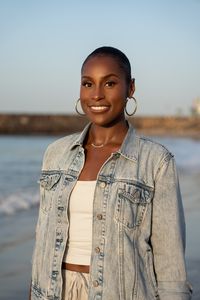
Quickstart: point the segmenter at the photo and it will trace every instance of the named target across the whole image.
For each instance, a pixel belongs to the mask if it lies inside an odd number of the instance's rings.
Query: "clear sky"
[[[138,115],[162,115],[179,113],[188,114],[193,99],[200,96],[200,0],[101,0],[97,1],[91,0],[58,1],[48,0],[0,0],[0,113],[7,112],[50,113],[74,113],[74,105],[79,96],[80,76],[81,65],[86,56],[97,47],[107,45],[116,47],[123,51],[129,58],[132,66],[132,76],[136,78],[136,91],[135,96],[138,102]]]

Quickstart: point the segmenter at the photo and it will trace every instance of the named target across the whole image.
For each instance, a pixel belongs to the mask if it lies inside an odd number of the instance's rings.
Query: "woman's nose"
[[[102,87],[98,86],[99,87],[95,87],[93,91],[92,98],[92,99],[97,101],[103,99],[104,97],[104,93]]]

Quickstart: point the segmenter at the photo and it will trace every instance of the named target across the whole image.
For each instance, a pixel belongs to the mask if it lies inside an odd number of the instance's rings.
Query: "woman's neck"
[[[128,125],[125,119],[124,122],[122,122],[115,124],[112,126],[105,127],[99,126],[95,124],[92,124],[89,131],[88,135],[87,144],[99,145],[102,146],[110,144],[117,144],[121,145],[122,141],[123,141],[126,134],[128,130]]]

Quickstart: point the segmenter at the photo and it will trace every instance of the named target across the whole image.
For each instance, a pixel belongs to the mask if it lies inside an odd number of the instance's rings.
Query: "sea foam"
[[[39,204],[39,192],[34,192],[36,193],[25,191],[27,192],[24,192],[20,191],[22,192],[11,193],[11,194],[4,197],[0,198],[0,215],[11,215],[15,214],[15,213],[23,210],[27,210]]]

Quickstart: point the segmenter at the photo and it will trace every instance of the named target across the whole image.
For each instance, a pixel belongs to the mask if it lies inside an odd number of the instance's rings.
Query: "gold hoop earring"
[[[125,106],[125,112],[128,116],[132,116],[136,113],[137,107],[137,102],[135,98],[133,97],[127,97],[126,102],[126,104],[127,106],[128,100],[133,99],[135,103],[135,107],[132,113],[128,113],[127,111],[127,107]]]
[[[85,114],[84,113],[80,113],[78,110],[78,104],[80,100],[80,97],[76,102],[75,109],[78,115],[79,114],[81,116],[85,116]]]

